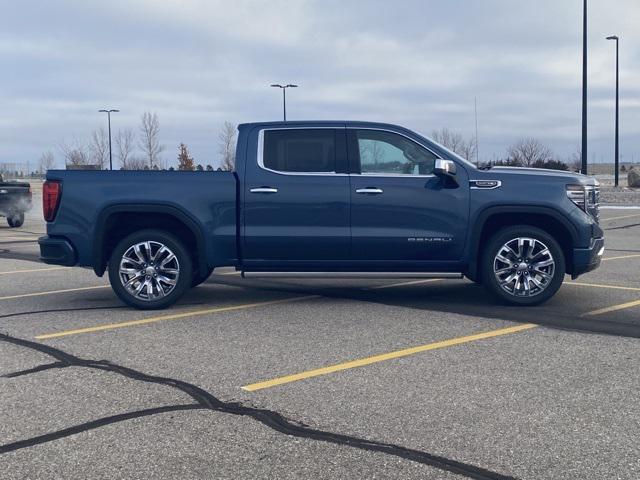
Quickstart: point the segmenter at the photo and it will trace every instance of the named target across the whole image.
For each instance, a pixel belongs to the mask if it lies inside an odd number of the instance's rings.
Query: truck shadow
[[[354,284],[332,286],[322,283],[289,282],[266,280],[257,280],[223,277],[213,275],[208,282],[210,286],[221,283],[239,286],[245,288],[302,294],[313,294],[331,298],[356,300],[424,311],[432,311],[501,320],[536,324],[561,329],[629,337],[640,338],[640,321],[617,311],[604,316],[582,316],[587,300],[594,301],[591,292],[582,291],[578,294],[565,285],[554,298],[543,305],[532,307],[522,307],[500,304],[481,286],[466,280],[454,281],[439,281],[431,283],[378,289]],[[607,297],[606,305],[611,305],[611,299]],[[589,298],[581,298],[587,294]]]

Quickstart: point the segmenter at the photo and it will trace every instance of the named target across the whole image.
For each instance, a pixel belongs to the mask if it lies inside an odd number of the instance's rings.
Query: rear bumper
[[[593,270],[599,267],[604,253],[604,238],[596,238],[592,240],[590,247],[586,248],[577,248],[573,250],[573,267],[572,278],[576,278],[580,275]]]
[[[74,266],[77,262],[77,254],[74,248],[70,242],[63,238],[52,238],[48,236],[43,236],[38,239],[40,250],[40,258],[44,263],[68,266]]]

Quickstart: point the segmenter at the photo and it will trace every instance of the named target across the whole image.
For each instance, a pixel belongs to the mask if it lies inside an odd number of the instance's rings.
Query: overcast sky
[[[478,98],[480,160],[503,154],[508,145],[522,136],[533,136],[550,145],[562,159],[576,151],[580,142],[581,76],[581,0],[404,0],[240,1],[188,0],[30,1],[0,0],[0,162],[35,162],[43,151],[52,150],[61,166],[59,143],[89,137],[92,130],[107,123],[99,108],[120,108],[113,118],[113,128],[137,128],[143,111],[158,112],[165,160],[175,162],[178,142],[187,143],[197,163],[218,164],[217,133],[225,119],[234,123],[281,119],[281,95],[268,84],[289,82],[301,85],[287,96],[289,119],[357,119],[397,123],[427,134],[443,126],[470,136],[474,134],[474,96]],[[610,161],[613,155],[614,43],[603,38],[611,34],[621,35],[621,151],[624,161],[640,160],[640,2],[636,0],[590,0],[590,52],[589,161]]]

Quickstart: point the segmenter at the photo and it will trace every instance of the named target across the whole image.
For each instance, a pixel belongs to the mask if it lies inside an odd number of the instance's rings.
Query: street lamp
[[[583,77],[582,100],[582,136],[581,159],[581,173],[587,175],[587,0],[584,0],[583,5]]]
[[[615,40],[616,44],[616,93],[615,116],[615,186],[617,187],[619,184],[619,37],[614,35],[605,38],[608,40]]]
[[[103,109],[98,111],[101,113],[107,113],[108,117],[108,123],[109,145],[109,160],[110,170],[114,169],[113,168],[112,163],[112,150],[111,131],[110,114],[112,113],[119,112],[119,110],[115,109]]]
[[[298,86],[299,85],[291,84],[284,85],[276,84],[271,84],[270,86],[275,88],[279,88],[282,90],[283,96],[283,116],[285,123],[286,121],[286,89],[289,88],[297,88]]]

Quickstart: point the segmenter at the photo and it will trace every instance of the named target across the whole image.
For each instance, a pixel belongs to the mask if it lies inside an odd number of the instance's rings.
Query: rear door
[[[325,268],[348,260],[350,239],[349,177],[347,173],[346,137],[344,127],[310,128],[265,128],[258,132],[256,159],[247,158],[244,187],[244,238],[243,253],[244,263],[247,268],[263,268],[283,270],[288,268],[321,266]]]
[[[466,172],[463,168],[458,168],[459,185],[445,181],[433,174],[435,160],[439,157],[423,145],[403,134],[391,131],[362,128],[350,129],[348,131],[349,158],[355,166],[351,176],[352,228],[352,245],[353,259],[369,266],[382,265],[386,268],[394,267],[412,269],[429,268],[437,264],[459,261],[462,257],[468,220],[469,193]]]

